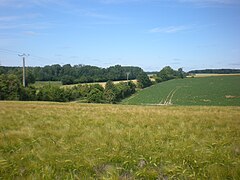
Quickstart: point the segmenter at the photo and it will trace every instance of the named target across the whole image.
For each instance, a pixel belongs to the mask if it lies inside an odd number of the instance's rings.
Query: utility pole
[[[127,74],[127,86],[129,82],[128,83],[130,72],[125,73]]]
[[[29,57],[29,54],[26,55],[25,53],[21,55],[17,55],[23,58],[23,87],[26,87],[26,74],[25,63],[25,59],[28,55]]]

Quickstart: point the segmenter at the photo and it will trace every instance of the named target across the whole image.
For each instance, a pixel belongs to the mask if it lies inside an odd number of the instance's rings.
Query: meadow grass
[[[155,105],[171,104],[178,105],[202,105],[225,106],[240,106],[240,76],[215,76],[217,77],[194,78],[177,79],[164,82],[155,85],[140,91],[136,94],[127,99],[123,100],[122,104],[139,104],[144,105],[148,104]]]
[[[240,179],[240,107],[236,107],[172,106],[137,106],[92,104],[28,102],[0,102],[0,179]]]

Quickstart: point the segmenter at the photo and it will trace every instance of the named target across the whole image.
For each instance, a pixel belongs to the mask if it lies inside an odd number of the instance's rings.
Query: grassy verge
[[[177,107],[173,106],[169,107],[132,106],[114,105],[97,105],[70,103],[66,104],[55,103],[25,102],[0,102],[0,179],[14,179],[18,178],[29,179],[102,179],[106,178],[115,179],[213,179],[240,179],[240,107]]]

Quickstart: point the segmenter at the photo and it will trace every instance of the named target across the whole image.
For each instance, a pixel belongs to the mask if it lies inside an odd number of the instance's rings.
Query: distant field
[[[84,85],[89,84],[87,85],[99,84],[104,87],[105,87],[106,82],[102,82],[86,83],[73,84],[69,85],[62,85],[61,81],[37,81],[34,85],[35,87],[39,87],[50,84],[53,85],[55,85],[65,87],[72,87],[80,84],[82,85]],[[121,81],[113,81],[114,85],[115,84],[122,82],[128,82],[125,80]],[[132,82],[136,84],[137,82],[137,80],[131,80]]]
[[[205,77],[218,76],[240,76],[240,74],[211,74],[204,73],[200,74],[195,74],[194,77]]]
[[[136,106],[65,103],[67,104],[36,102],[0,102],[0,179],[240,179],[240,107],[173,106]]]
[[[36,81],[34,84],[35,87],[41,87],[42,86],[51,84],[52,85],[61,86],[62,85],[61,81]]]
[[[83,85],[87,85],[85,84],[90,85],[98,84],[101,85],[103,87],[105,87],[106,83],[107,82],[95,82],[91,83],[83,83],[75,84],[67,85],[63,85],[63,87],[72,87],[80,84]],[[121,81],[113,81],[114,85],[115,84],[122,82],[127,82],[127,80],[123,80]],[[136,84],[137,82],[137,80],[131,80],[132,82]]]
[[[156,105],[168,105],[172,104],[177,105],[200,105],[235,106],[240,106],[240,76],[215,76],[217,77],[193,78],[189,78],[172,80],[165,82],[157,84],[149,88],[143,90],[131,97],[123,101],[123,104]]]

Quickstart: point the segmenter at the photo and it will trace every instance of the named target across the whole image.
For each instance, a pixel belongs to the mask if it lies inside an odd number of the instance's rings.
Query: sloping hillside
[[[149,88],[143,90],[131,97],[123,101],[123,104],[128,104],[151,105],[204,105],[227,106],[240,106],[240,76],[218,76],[216,77],[194,78],[189,78],[172,80],[165,82],[157,84]]]

